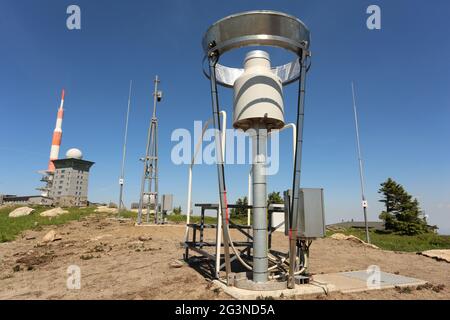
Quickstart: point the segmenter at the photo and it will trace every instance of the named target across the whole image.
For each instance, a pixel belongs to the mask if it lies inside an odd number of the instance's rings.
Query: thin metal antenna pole
[[[120,186],[119,204],[118,213],[118,217],[120,217],[121,213],[122,210],[124,206],[123,201],[124,176],[124,173],[126,154],[127,137],[128,133],[128,127],[130,108],[131,95],[132,91],[132,80],[130,80],[129,92],[128,103],[126,118],[125,132],[124,137],[123,151],[122,162],[121,174],[119,182]]]
[[[359,167],[360,180],[362,199],[362,205],[363,209],[365,226],[366,238],[366,242],[370,244],[370,239],[368,227],[367,214],[367,203],[365,195],[365,187],[363,171],[363,162],[361,154],[360,142],[359,133],[359,129],[357,111],[356,103],[354,86],[353,82],[351,83],[352,89],[353,105],[355,122],[356,136]]]

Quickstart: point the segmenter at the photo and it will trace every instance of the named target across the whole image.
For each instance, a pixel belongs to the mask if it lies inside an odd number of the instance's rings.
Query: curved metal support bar
[[[187,209],[186,220],[185,241],[188,241],[189,231],[189,227],[187,226],[190,222],[190,215],[192,207],[192,187],[193,165],[194,167],[196,157],[200,149],[203,139],[205,133],[210,124],[212,123],[213,119],[211,118],[206,121],[202,129],[202,133],[197,142],[191,162],[189,167],[188,180],[188,190]],[[225,156],[226,131],[226,130],[222,130],[221,136],[222,144],[222,152],[224,158]],[[222,128],[226,128],[227,116],[226,111],[219,111],[222,116]],[[219,212],[220,215],[220,209]]]
[[[300,64],[298,59],[297,59],[289,63],[272,68],[271,71],[280,78],[283,86],[288,85],[298,80],[300,75]],[[223,86],[228,88],[232,88],[237,78],[241,76],[244,70],[240,68],[234,68],[225,66],[218,63],[216,65],[216,77],[217,83]],[[208,66],[206,66],[207,57],[205,57],[203,64],[203,72],[206,77],[210,80],[210,76],[208,72]]]
[[[295,156],[297,141],[296,142],[297,130],[296,125],[293,123],[287,123],[283,128],[278,130],[280,132],[288,128],[292,128],[292,132],[293,148],[293,163],[295,163]]]
[[[281,48],[288,50],[300,57],[302,52],[309,50],[310,36],[310,32],[303,22],[293,16],[280,12],[264,10],[252,11],[231,15],[220,20],[213,24],[207,31],[204,36],[202,43],[206,61],[211,54],[221,55],[234,49],[249,46],[269,46]],[[287,85],[299,79],[300,75],[300,64],[298,58],[293,61],[273,68],[272,70],[281,80],[283,85]],[[224,65],[216,64],[216,82],[221,85],[227,87],[232,87],[235,81],[243,71],[242,69],[229,67]],[[210,78],[209,73],[204,69],[205,75]]]

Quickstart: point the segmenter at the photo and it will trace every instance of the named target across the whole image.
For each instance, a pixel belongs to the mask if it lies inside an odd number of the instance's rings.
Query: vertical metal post
[[[145,157],[143,160],[144,163],[143,168],[143,172],[141,182],[140,199],[139,203],[138,218],[137,223],[140,225],[142,222],[142,213],[145,190],[145,188],[146,180],[148,176],[148,166],[149,162],[148,161],[151,136],[152,128],[152,127],[151,123],[148,132],[146,151]],[[149,205],[150,199],[149,198],[147,205],[148,207]],[[148,211],[149,209],[147,207],[147,214],[148,216]]]
[[[124,177],[124,173],[126,154],[127,137],[128,131],[128,124],[129,120],[130,106],[132,87],[132,80],[130,80],[129,93],[127,110],[126,119],[125,132],[124,136],[123,151],[122,161],[121,174],[119,182],[120,188],[119,198],[118,217],[122,216],[121,215],[121,212],[124,206],[123,205],[123,199]]]
[[[155,118],[155,139],[154,144],[155,142],[154,149],[154,170],[155,170],[154,174],[155,194],[155,223],[157,224],[161,222],[162,223],[163,222],[159,220],[163,217],[160,217],[158,212],[159,210],[159,198],[158,177],[158,123],[156,117]],[[162,211],[161,214],[162,216]]]
[[[154,119],[152,116],[151,124],[150,137],[151,135],[150,144],[150,148],[148,156],[146,161],[148,161],[147,170],[148,187],[147,196],[148,194],[147,212],[146,219],[146,223],[149,223],[150,215],[150,210],[152,198],[153,176],[154,172],[153,167],[153,160],[152,156],[154,153],[154,148],[155,128],[155,124]]]
[[[352,88],[353,106],[355,122],[356,136],[359,167],[360,182],[362,198],[362,204],[365,224],[366,242],[370,244],[370,238],[368,226],[367,213],[367,204],[365,194],[365,187],[363,171],[363,162],[361,154],[360,142],[359,133],[359,129],[357,111],[355,93],[354,86],[353,81],[351,84]]]
[[[309,53],[303,48],[300,60],[301,71],[300,72],[299,87],[298,102],[298,106],[296,124],[297,129],[295,155],[294,171],[290,217],[289,244],[290,242],[289,251],[289,265],[288,288],[295,288],[295,280],[294,275],[295,271],[296,251],[297,227],[297,216],[299,201],[300,182],[301,174],[302,147],[303,139],[304,109],[306,77],[306,59]]]
[[[226,193],[224,166],[222,150],[222,141],[220,135],[220,123],[219,104],[216,79],[216,65],[218,61],[218,53],[212,52],[209,56],[210,81],[213,117],[213,126],[215,133],[216,156],[219,190],[220,209],[222,212],[222,224],[224,248],[225,264],[227,285],[230,285],[230,281],[229,277],[231,273],[231,268],[229,246],[230,238],[229,240],[228,227],[229,217]]]
[[[253,156],[252,164],[253,204],[253,281],[257,283],[263,283],[268,281],[268,264],[267,219],[267,199],[266,176],[265,170],[267,147],[267,129],[261,125],[257,125],[253,128],[255,131],[252,138],[253,144],[252,150]]]

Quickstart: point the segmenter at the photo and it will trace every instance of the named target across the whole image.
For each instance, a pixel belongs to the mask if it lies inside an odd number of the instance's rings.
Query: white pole
[[[185,241],[188,241],[189,233],[189,229],[188,224],[190,224],[190,217],[192,209],[192,188],[193,168],[195,161],[197,155],[199,151],[202,144],[204,135],[207,129],[212,121],[212,119],[208,119],[205,123],[202,129],[202,133],[197,142],[193,157],[192,156],[190,167],[189,165],[188,180],[188,192],[186,222]],[[224,157],[225,156],[226,128],[227,115],[225,111],[219,112],[222,116],[222,128],[225,128],[222,132],[221,141],[222,139],[222,153]],[[217,237],[219,256],[219,268],[220,266],[220,258],[221,236],[220,231]],[[219,217],[217,230],[221,230],[221,208],[219,208]],[[216,252],[217,254],[217,247]]]
[[[188,182],[188,192],[186,221],[185,240],[186,241],[188,241],[189,231],[188,223],[189,225],[190,223],[190,217],[192,209],[192,182],[193,168],[198,151],[199,151],[202,144],[203,137],[209,125],[212,120],[210,118],[209,120],[205,122],[204,126],[203,126],[201,135],[198,140],[195,148],[193,158],[192,156],[190,167],[189,165]]]

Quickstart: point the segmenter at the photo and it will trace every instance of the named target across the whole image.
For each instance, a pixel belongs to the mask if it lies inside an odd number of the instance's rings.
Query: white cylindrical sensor
[[[249,51],[245,58],[243,74],[234,82],[234,101],[233,126],[237,129],[241,129],[245,131],[250,128],[263,125],[267,130],[276,129],[281,129],[284,125],[284,110],[282,84],[280,78],[271,71],[270,57],[267,52],[260,50]]]

